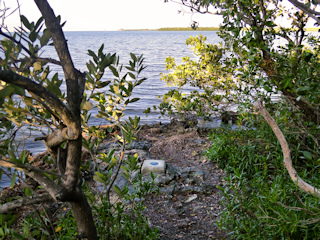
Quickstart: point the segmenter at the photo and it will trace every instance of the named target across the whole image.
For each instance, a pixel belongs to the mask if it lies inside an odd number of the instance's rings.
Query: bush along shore
[[[316,208],[311,207],[317,199],[298,190],[284,169],[281,148],[268,124],[264,123],[260,116],[246,114],[237,117],[237,124],[242,127],[235,128],[236,125],[223,124],[217,129],[199,127],[196,120],[172,120],[170,124],[143,125],[137,134],[137,138],[125,152],[124,165],[114,183],[115,187],[107,198],[108,181],[106,175],[114,176],[116,168],[110,172],[110,162],[106,161],[107,157],[121,155],[121,146],[110,136],[117,132],[112,132],[99,146],[100,155],[92,156],[88,150],[84,151],[82,158],[83,162],[82,174],[87,195],[91,200],[101,239],[107,236],[119,237],[123,239],[130,239],[127,234],[134,232],[135,236],[152,239],[193,239],[207,239],[211,237],[226,239],[229,233],[246,239],[251,236],[272,238],[277,231],[277,236],[317,236],[317,223],[309,224],[309,219],[318,213]],[[1,215],[2,229],[7,232],[7,236],[42,237],[49,235],[73,237],[76,233],[75,224],[68,204],[54,203],[46,205],[27,207],[22,211]],[[140,175],[139,170],[143,161],[149,159],[166,159],[167,166],[164,174]],[[298,169],[301,164],[314,168],[311,158],[306,151],[302,152],[298,143],[292,152]],[[4,189],[1,193],[1,199],[13,198],[21,193],[23,186],[18,184],[12,189]],[[46,153],[42,153],[34,159],[39,167],[49,171],[46,161]],[[288,134],[288,138],[292,143],[298,140],[300,136]],[[30,178],[28,184],[33,187],[33,191],[41,191]],[[314,180],[309,172],[304,172],[303,178]],[[215,121],[231,123],[230,119],[223,118]],[[105,224],[113,224],[113,229],[105,229]],[[306,200],[310,206],[303,205]],[[291,225],[294,218],[296,226]],[[96,170],[101,174],[95,175]]]
[[[219,201],[222,196],[217,186],[221,184],[223,173],[208,161],[203,154],[204,149],[210,146],[207,136],[209,129],[197,127],[195,121],[186,121],[174,120],[169,124],[144,125],[138,133],[137,138],[125,152],[121,170],[108,197],[108,176],[114,176],[117,168],[110,172],[110,163],[106,159],[111,156],[118,157],[121,153],[121,147],[118,142],[114,140],[113,136],[117,131],[111,133],[98,147],[100,154],[92,156],[87,148],[82,155],[83,164],[82,171],[83,185],[93,207],[98,231],[102,239],[114,238],[131,239],[128,234],[143,239],[155,239],[159,237],[167,239],[174,239],[180,236],[190,239],[196,234],[201,240],[213,236],[224,236],[223,232],[213,225],[219,218],[220,206]],[[54,238],[61,236],[75,236],[77,232],[72,214],[67,204],[59,203],[29,207],[3,215],[3,224],[4,236],[18,236],[40,238],[50,235]],[[139,168],[145,159],[166,159],[167,166],[164,174],[151,174],[140,175]],[[1,199],[6,200],[24,194],[20,190],[25,188],[25,182],[17,185],[12,189],[8,188],[1,191]],[[48,151],[37,156],[33,159],[34,165],[45,171],[53,171],[47,163]],[[41,191],[36,183],[28,178],[28,185],[32,191]],[[210,209],[213,214],[209,214],[206,209]],[[112,228],[105,227],[112,224]]]

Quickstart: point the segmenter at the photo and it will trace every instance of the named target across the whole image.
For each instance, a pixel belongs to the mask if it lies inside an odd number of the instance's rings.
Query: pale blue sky
[[[64,31],[99,31],[108,30],[131,29],[156,29],[162,27],[189,27],[192,20],[198,21],[201,27],[218,26],[221,21],[220,17],[215,15],[201,14],[196,14],[192,15],[187,13],[182,13],[178,14],[178,10],[182,10],[182,6],[172,3],[166,3],[162,0],[48,0],[57,15],[61,15],[63,21],[67,21]],[[40,15],[39,11],[32,0],[20,0],[22,14],[28,17],[29,20],[36,21]],[[11,28],[19,23],[18,13],[6,19],[6,24]],[[6,6],[14,9],[17,5],[17,0],[5,0]]]

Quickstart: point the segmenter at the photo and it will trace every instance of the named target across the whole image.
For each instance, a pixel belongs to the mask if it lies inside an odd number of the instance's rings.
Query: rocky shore
[[[220,203],[222,195],[217,186],[223,184],[224,173],[213,163],[206,158],[203,153],[211,144],[208,138],[208,134],[213,130],[210,128],[200,127],[197,121],[187,120],[189,121],[172,120],[171,123],[165,124],[158,123],[151,125],[143,125],[138,133],[137,138],[128,150],[126,150],[125,155],[133,155],[137,153],[141,164],[144,160],[151,159],[166,160],[166,173],[156,175],[155,183],[159,186],[160,193],[147,196],[145,200],[146,207],[144,213],[148,220],[150,225],[159,229],[160,239],[166,240],[173,239],[227,239],[226,234],[219,230],[216,223],[220,216],[223,209]],[[48,153],[45,152],[33,158],[36,166],[49,171],[52,165],[48,165],[45,160]],[[107,139],[100,145],[99,150],[107,152],[110,149],[119,147],[119,144],[113,139]],[[13,189],[8,188],[1,191],[0,196],[6,198],[20,195],[17,187]],[[89,177],[84,174],[84,178],[89,180],[94,192],[99,190],[99,183],[92,181],[92,173],[88,173]],[[124,186],[126,181],[120,174],[116,184],[120,187]],[[83,160],[88,157],[84,153]],[[31,183],[37,184],[30,179]]]
[[[165,160],[167,165],[166,169],[166,173],[156,175],[155,183],[159,186],[160,193],[151,195],[146,197],[146,208],[144,213],[151,225],[158,228],[160,233],[161,239],[198,239],[227,239],[226,234],[220,231],[216,224],[223,209],[220,203],[222,195],[217,186],[223,184],[224,173],[213,163],[206,158],[203,153],[211,144],[208,138],[208,134],[213,130],[208,128],[199,127],[196,121],[184,121],[174,120],[167,124],[144,125],[139,132],[137,140],[132,144],[131,148],[126,151],[126,155],[133,155],[138,152],[140,162],[149,159]],[[105,141],[100,148],[105,150],[116,146],[116,143]],[[120,187],[125,185],[125,180],[120,177],[116,183]]]

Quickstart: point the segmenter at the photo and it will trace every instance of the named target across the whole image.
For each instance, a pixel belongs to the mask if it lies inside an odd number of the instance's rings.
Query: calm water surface
[[[75,67],[82,71],[86,71],[86,64],[90,59],[87,53],[88,48],[96,53],[102,44],[104,44],[104,53],[116,53],[120,58],[120,62],[126,65],[130,58],[130,52],[138,55],[143,54],[145,59],[145,64],[147,67],[140,75],[149,79],[135,89],[134,97],[139,97],[141,100],[128,106],[126,113],[126,117],[141,116],[141,124],[149,124],[161,121],[164,122],[168,120],[164,119],[159,119],[160,115],[158,112],[153,112],[146,117],[143,111],[161,103],[158,96],[162,95],[170,89],[165,83],[160,81],[160,73],[165,73],[165,58],[169,56],[176,58],[176,62],[180,63],[182,57],[187,56],[195,58],[192,50],[185,43],[187,38],[201,34],[207,37],[208,42],[215,44],[219,42],[219,38],[215,32],[189,31],[162,31],[118,31],[116,32],[66,32],[65,34],[68,41],[69,50],[74,61]],[[45,150],[42,142],[33,142],[31,138],[26,144],[26,148],[35,155]],[[48,57],[57,58],[53,48],[47,48],[41,56]],[[0,181],[0,189],[8,185],[9,181],[4,175]],[[91,124],[98,125],[108,123],[99,119],[92,118]],[[53,66],[51,72],[59,72],[60,79],[64,77],[60,68]],[[106,78],[112,76],[107,74]],[[187,91],[191,89],[184,89]]]
[[[146,117],[142,111],[160,103],[158,96],[166,93],[169,89],[164,82],[160,82],[160,73],[166,72],[165,67],[165,57],[170,56],[175,57],[178,63],[181,62],[181,57],[186,56],[195,57],[192,50],[185,43],[186,39],[191,36],[196,36],[200,34],[207,36],[209,42],[218,43],[219,38],[215,32],[185,31],[178,32],[170,31],[166,32],[158,31],[120,31],[116,32],[67,32],[66,37],[68,40],[69,48],[75,64],[76,68],[82,71],[86,71],[86,64],[90,59],[87,53],[88,48],[96,53],[103,43],[105,53],[116,53],[120,58],[120,62],[126,65],[130,59],[130,52],[138,55],[143,54],[145,59],[145,64],[148,67],[142,72],[141,76],[149,79],[135,89],[134,97],[139,97],[141,100],[130,105],[126,112],[126,116],[141,116],[141,123],[154,123],[159,121],[159,114],[155,112]],[[45,56],[51,56],[55,53],[51,50],[46,52]],[[56,71],[60,72],[63,77],[61,70],[55,66]],[[95,120],[94,124],[100,123],[102,120]],[[108,72],[105,78],[112,77]]]

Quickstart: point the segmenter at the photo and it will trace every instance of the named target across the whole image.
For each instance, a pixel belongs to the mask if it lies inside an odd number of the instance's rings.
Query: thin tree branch
[[[11,167],[22,171],[27,175],[32,178],[36,181],[46,189],[53,199],[57,200],[58,199],[63,199],[65,195],[65,191],[64,190],[61,186],[54,183],[50,178],[45,175],[43,170],[38,169],[30,165],[24,164],[13,163],[9,161],[2,159],[0,161],[0,166],[2,166]]]
[[[39,98],[39,96],[31,92],[29,92],[32,97],[38,102],[52,115],[54,122],[55,124],[55,121],[59,121],[60,123],[59,119],[60,121],[60,117],[56,115],[48,105],[43,101]]]
[[[303,3],[300,2],[296,0],[287,0],[290,2],[295,6],[303,11],[308,14],[320,15],[320,12],[318,12],[309,8],[308,6]],[[317,4],[319,4],[318,2]]]
[[[32,196],[25,198],[18,199],[1,205],[0,206],[0,214],[6,213],[12,210],[14,210],[21,207],[31,205],[45,202],[54,201],[54,200],[48,193],[45,193],[34,196]]]
[[[320,18],[318,17],[320,14],[320,12],[315,11],[309,8],[309,7],[302,3],[296,0],[289,0],[289,2],[290,2],[295,6],[300,9],[307,14],[312,18],[320,25]]]
[[[29,50],[29,49],[24,46],[20,41],[18,41],[14,38],[8,34],[3,32],[0,27],[0,35],[4,36],[4,37],[9,39],[14,42],[20,46],[21,46],[21,48],[25,51],[31,56],[32,56],[32,54]]]
[[[32,171],[36,171],[40,172],[45,173],[59,177],[63,177],[61,175],[56,173],[47,171],[45,170],[41,170],[31,165],[27,164],[21,164],[12,162],[7,159],[2,158],[1,160],[0,158],[0,166],[9,168],[13,168],[23,172]]]
[[[298,173],[297,172],[293,166],[291,158],[290,151],[288,144],[283,134],[274,119],[274,118],[271,117],[269,113],[263,105],[262,100],[262,98],[258,103],[258,107],[261,114],[272,129],[274,133],[279,141],[283,152],[283,159],[284,157],[283,163],[287,170],[293,182],[297,184],[297,186],[301,188],[304,192],[320,197],[320,190],[307,183],[299,177]]]
[[[79,132],[78,126],[76,125],[75,120],[73,115],[62,101],[55,95],[47,89],[41,85],[31,80],[11,71],[5,70],[0,70],[0,80],[23,88],[37,95],[42,98],[49,103],[49,105],[59,113],[65,125],[68,126],[68,130],[67,135],[70,140],[78,138]]]
[[[50,63],[61,66],[61,65],[60,61],[50,58],[34,57],[32,57],[31,60],[35,62]]]
[[[196,5],[200,3],[193,3],[191,0],[189,4],[188,1],[180,0],[182,1],[170,0],[172,2],[180,5],[185,6],[191,9],[192,13],[194,11],[201,14],[208,14],[217,15],[221,15],[221,13],[217,11],[216,12],[212,12],[208,10],[209,6],[206,6]]]

